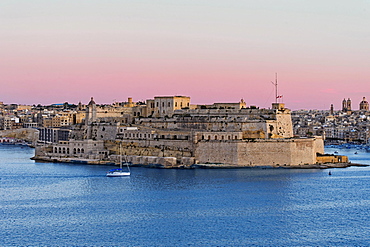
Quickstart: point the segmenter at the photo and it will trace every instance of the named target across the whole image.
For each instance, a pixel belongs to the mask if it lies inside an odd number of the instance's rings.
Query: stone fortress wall
[[[122,146],[122,153],[128,160],[134,164],[150,165],[155,164],[165,167],[189,167],[194,164],[218,164],[238,167],[255,166],[298,166],[317,163],[317,153],[324,154],[324,149],[322,137],[306,138],[294,138],[290,110],[280,103],[274,103],[271,109],[245,108],[245,102],[233,104],[220,104],[217,109],[217,104],[197,108],[190,105],[190,97],[175,96],[173,97],[157,97],[153,100],[148,100],[145,112],[152,115],[147,117],[131,115],[132,120],[129,124],[122,116],[112,119],[99,116],[95,102],[92,97],[86,111],[85,127],[78,130],[80,134],[72,133],[74,137],[83,136],[83,140],[73,140],[63,143],[57,143],[50,147],[39,147],[41,156],[47,156],[59,159],[93,159],[106,162],[117,162],[117,158],[120,153],[117,147]],[[129,102],[132,107],[139,107],[134,104]],[[121,113],[128,114],[128,110]],[[141,109],[146,107],[140,104]]]

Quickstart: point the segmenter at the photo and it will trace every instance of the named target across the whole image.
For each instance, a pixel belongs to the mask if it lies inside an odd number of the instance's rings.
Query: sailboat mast
[[[122,169],[122,143],[120,143],[120,151],[119,149],[120,153],[120,169]]]

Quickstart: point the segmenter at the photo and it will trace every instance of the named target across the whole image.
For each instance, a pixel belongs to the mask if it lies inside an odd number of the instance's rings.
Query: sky
[[[283,96],[282,100],[289,109],[329,109],[331,104],[339,111],[343,98],[351,98],[353,109],[357,109],[362,97],[370,98],[370,0],[162,0],[0,0],[0,101],[19,104],[88,103],[92,95],[98,104],[126,101],[129,96],[135,101],[142,101],[159,96],[179,95],[190,96],[192,104],[207,104],[226,102],[238,102],[243,98],[250,105],[268,109],[275,100],[274,83],[276,72],[278,76],[278,94]]]

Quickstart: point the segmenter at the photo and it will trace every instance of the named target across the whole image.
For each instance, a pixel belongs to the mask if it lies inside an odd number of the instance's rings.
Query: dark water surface
[[[112,167],[47,163],[36,163],[28,158],[33,156],[34,149],[11,146],[0,146],[0,212],[0,246],[34,245],[38,246],[222,246],[370,246],[370,167],[355,167],[343,169],[331,169],[332,175],[328,175],[328,170],[248,169],[221,169],[173,170],[138,168],[133,168],[131,177],[111,178],[105,177],[106,171]],[[357,156],[347,153],[351,158],[370,163],[370,154],[360,150]]]

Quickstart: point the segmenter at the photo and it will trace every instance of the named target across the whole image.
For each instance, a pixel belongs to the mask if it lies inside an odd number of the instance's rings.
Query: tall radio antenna
[[[279,98],[278,93],[278,86],[277,73],[275,73],[275,83],[271,81],[271,82],[275,87],[275,100],[276,102],[274,103],[278,103],[278,96]]]

